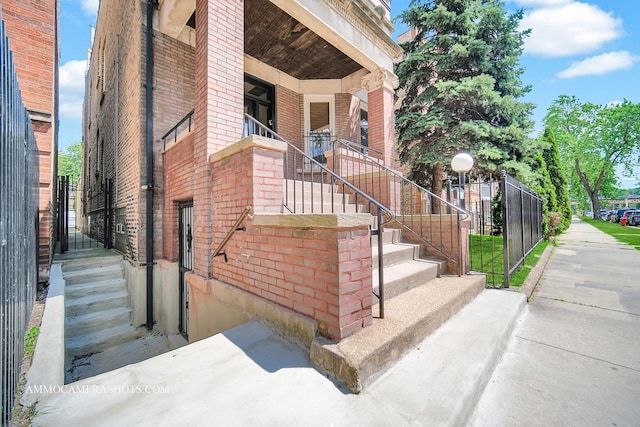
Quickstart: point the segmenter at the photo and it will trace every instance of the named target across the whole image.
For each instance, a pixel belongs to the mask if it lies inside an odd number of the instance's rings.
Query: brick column
[[[244,0],[196,0],[196,46],[195,65],[194,164],[194,247],[195,251],[194,272],[206,278],[212,277],[211,255],[212,249],[212,230],[214,203],[208,158],[209,155],[241,139],[242,135],[243,116],[244,24]]]
[[[397,78],[390,70],[380,69],[370,74],[369,74],[362,79],[362,85],[368,92],[369,146],[373,149],[377,150],[383,153],[383,158],[385,163],[388,167],[395,168],[395,125],[394,102],[394,90],[398,84]]]

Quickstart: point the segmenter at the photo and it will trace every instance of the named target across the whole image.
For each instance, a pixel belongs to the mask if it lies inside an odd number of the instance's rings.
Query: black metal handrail
[[[163,145],[166,149],[166,140],[172,133],[173,135],[174,142],[177,142],[177,138],[179,133],[178,131],[183,124],[188,120],[188,130],[191,131],[192,127],[192,117],[194,113],[194,110],[191,110],[188,114],[183,117],[178,123],[165,134],[161,138],[163,141]]]
[[[372,235],[378,235],[378,254],[379,302],[380,318],[384,318],[384,287],[382,241],[382,236],[384,225],[394,220],[395,216],[393,212],[373,197],[358,188],[340,175],[335,173],[284,138],[249,115],[245,113],[244,128],[244,136],[257,135],[282,141],[287,144],[288,150],[283,154],[284,160],[284,171],[285,189],[283,201],[283,207],[292,213],[336,213],[336,208],[341,209],[344,214],[349,206],[355,206],[355,213],[362,212],[372,213],[375,209],[377,227],[372,228]],[[310,197],[306,198],[304,188],[307,183],[311,185]],[[320,192],[316,196],[313,183],[320,186]],[[348,194],[354,197],[353,204],[347,201]],[[326,207],[325,196],[329,199]],[[300,182],[300,187],[295,183]],[[300,190],[298,195],[298,186]]]
[[[417,239],[454,264],[458,264],[458,273],[461,274],[467,268],[462,263],[462,242],[461,223],[468,218],[469,214],[465,211],[401,175],[400,173],[383,164],[381,153],[377,158],[371,157],[362,145],[345,139],[335,139],[333,145],[333,169],[340,167],[339,174],[348,179],[357,187],[368,194],[377,193],[377,200],[386,200],[386,207],[394,211],[396,223],[409,232]],[[457,241],[454,241],[454,232],[449,225],[448,241],[445,237],[446,233],[445,220],[456,223],[457,231]],[[339,149],[343,149],[349,154],[347,163],[338,165]],[[439,213],[437,217],[432,213],[435,204],[440,206]],[[395,190],[390,188],[391,182],[398,186]],[[381,198],[381,193],[385,193],[385,197]],[[428,233],[424,232],[427,227]],[[344,165],[346,170],[342,170]]]
[[[222,250],[226,244],[231,238],[236,231],[245,231],[247,228],[239,226],[246,217],[250,211],[251,207],[247,205],[236,221],[228,231],[223,239],[215,251],[213,257],[223,256],[226,262],[228,262],[228,258],[226,252],[222,252]]]

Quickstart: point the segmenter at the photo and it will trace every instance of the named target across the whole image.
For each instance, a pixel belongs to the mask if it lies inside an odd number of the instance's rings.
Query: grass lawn
[[[504,285],[503,241],[502,237],[496,236],[469,235],[469,262],[471,270],[487,273],[487,286],[492,287],[500,287]],[[551,243],[547,241],[542,241],[526,258],[523,266],[514,273],[510,280],[510,286],[518,287],[522,286],[532,268],[536,265],[545,248]]]
[[[619,224],[601,220],[596,220],[586,217],[581,217],[582,220],[602,231],[614,237],[619,241],[634,246],[636,250],[640,250],[640,228],[635,226],[631,227],[627,226],[623,227]]]

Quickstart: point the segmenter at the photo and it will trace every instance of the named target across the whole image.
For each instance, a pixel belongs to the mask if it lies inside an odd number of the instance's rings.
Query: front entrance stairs
[[[373,324],[337,343],[332,342],[320,337],[315,340],[310,350],[310,358],[316,365],[341,381],[352,391],[358,393],[414,347],[446,322],[484,290],[486,279],[484,275],[466,275],[462,277],[447,275],[445,261],[421,258],[421,246],[402,242],[402,229],[385,228],[382,234],[383,269],[385,309],[384,319],[380,319],[378,271],[378,235],[372,235],[372,272]],[[357,203],[354,196],[333,192],[334,187],[318,183],[285,181],[287,199],[291,205],[296,207],[295,213],[368,212],[368,206],[361,204],[362,196]],[[332,208],[330,201],[335,200],[340,202]],[[311,209],[321,207],[322,212]]]

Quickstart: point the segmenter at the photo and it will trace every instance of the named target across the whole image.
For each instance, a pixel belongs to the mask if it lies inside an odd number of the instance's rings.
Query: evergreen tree
[[[496,172],[503,168],[520,178],[531,172],[526,161],[532,154],[528,136],[532,126],[531,113],[533,104],[518,102],[518,98],[530,90],[520,82],[523,70],[519,65],[519,57],[523,49],[523,39],[528,34],[517,29],[522,16],[522,10],[510,15],[505,12],[503,2],[498,0],[412,0],[409,9],[400,15],[401,21],[418,30],[416,38],[402,45],[406,57],[396,65],[396,72],[399,78],[401,103],[397,111],[396,128],[398,137],[399,159],[408,167],[410,177],[420,183],[432,186],[434,193],[440,191],[444,171],[453,155],[462,150],[469,151],[476,159],[477,171],[481,173]]]
[[[542,150],[542,155],[552,183],[555,189],[557,205],[556,209],[562,218],[558,232],[562,232],[570,226],[572,214],[568,190],[568,184],[562,167],[558,145],[550,129],[546,128],[542,139],[548,145]]]

